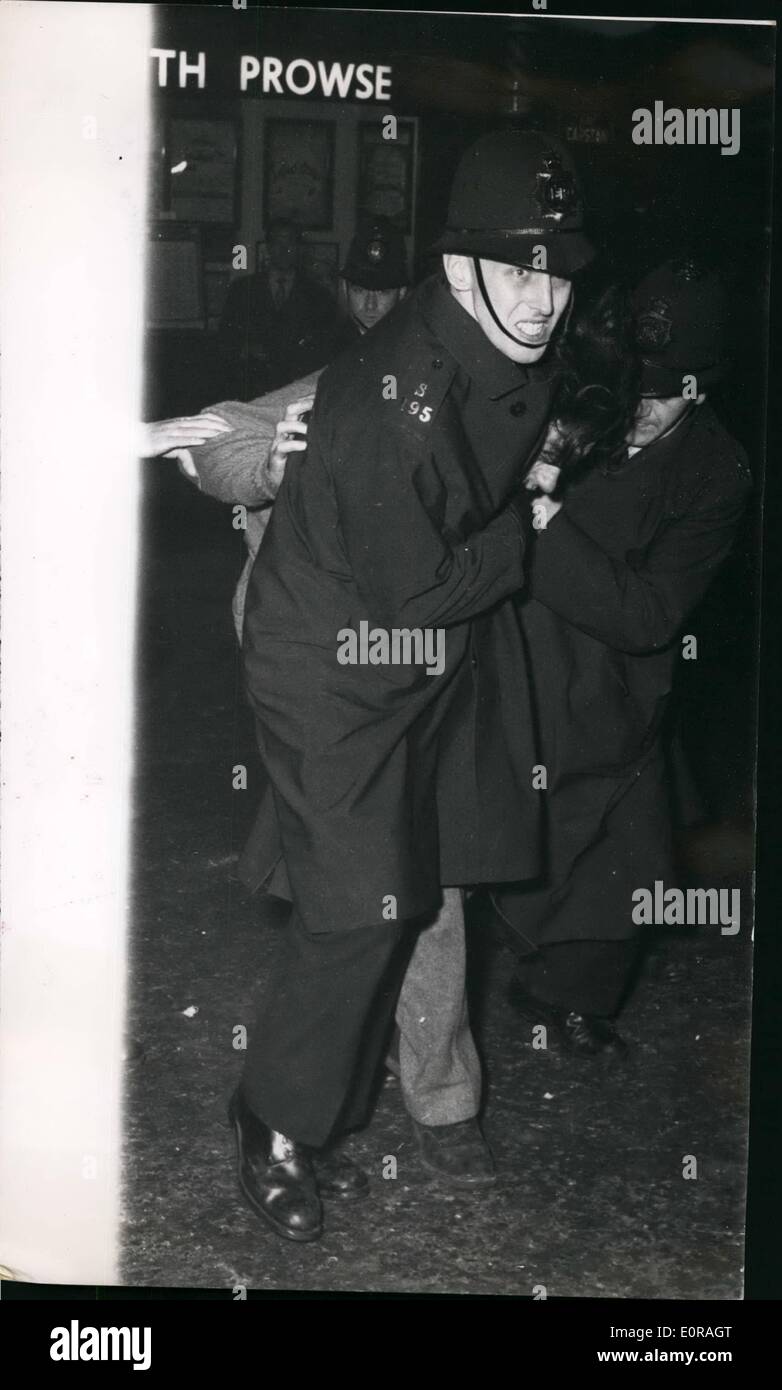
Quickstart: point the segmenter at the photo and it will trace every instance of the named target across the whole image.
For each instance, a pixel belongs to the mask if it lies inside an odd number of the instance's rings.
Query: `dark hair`
[[[626,437],[636,413],[640,387],[640,367],[635,344],[634,323],[629,291],[623,284],[606,282],[601,273],[588,271],[575,282],[572,307],[553,346],[561,380],[553,405],[552,418],[559,432],[557,439],[546,441],[545,458],[572,477],[576,471],[597,466],[607,470],[626,459]]]

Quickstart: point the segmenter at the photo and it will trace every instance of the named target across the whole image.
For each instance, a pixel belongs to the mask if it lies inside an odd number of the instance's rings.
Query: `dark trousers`
[[[248,1105],[268,1126],[300,1142],[321,1147],[338,1131],[364,1123],[392,1023],[396,1002],[415,935],[400,922],[337,933],[307,934],[295,909],[284,931],[280,949],[246,1054],[241,1088]]]
[[[519,958],[515,976],[528,992],[544,1002],[573,1012],[611,1018],[618,1011],[639,957],[641,942],[639,935],[627,940],[561,942],[544,946],[532,954]]]

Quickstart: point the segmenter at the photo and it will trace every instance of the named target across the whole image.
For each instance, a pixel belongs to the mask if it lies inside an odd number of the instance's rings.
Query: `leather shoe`
[[[520,1015],[533,1024],[544,1024],[560,1044],[571,1054],[584,1057],[593,1057],[606,1054],[617,1056],[626,1054],[628,1050],[627,1043],[616,1030],[609,1019],[560,1008],[537,999],[526,991],[518,981],[512,981],[508,995],[509,1001]]]
[[[370,1182],[366,1172],[340,1152],[334,1150],[325,1152],[315,1152],[312,1159],[319,1192],[321,1196],[328,1199],[355,1200],[368,1197],[370,1189]]]
[[[493,1158],[476,1118],[455,1123],[435,1126],[422,1124],[413,1119],[413,1128],[421,1160],[425,1167],[454,1185],[469,1188],[488,1185],[497,1181]]]
[[[231,1098],[228,1115],[234,1128],[237,1146],[239,1186],[248,1204],[278,1235],[290,1240],[302,1242],[318,1239],[322,1232],[322,1212],[313,1165],[305,1146],[270,1128],[249,1109],[238,1089]]]

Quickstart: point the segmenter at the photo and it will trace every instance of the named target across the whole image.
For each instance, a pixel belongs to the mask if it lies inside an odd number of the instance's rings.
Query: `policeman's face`
[[[504,332],[496,324],[485,301],[470,260],[470,293],[464,305],[477,321],[490,341],[506,356],[519,364],[532,364],[543,356],[556,326],[569,301],[572,286],[569,280],[531,269],[482,259],[480,263],[487,294]]]
[[[377,290],[365,288],[347,281],[346,288],[349,311],[352,317],[361,327],[368,329],[389,313],[399,300],[402,292],[399,288]]]
[[[639,404],[633,428],[627,436],[627,443],[638,448],[643,447],[653,442],[674,427],[693,403],[679,395],[667,398],[657,398],[643,397]],[[699,396],[698,404],[705,398]]]

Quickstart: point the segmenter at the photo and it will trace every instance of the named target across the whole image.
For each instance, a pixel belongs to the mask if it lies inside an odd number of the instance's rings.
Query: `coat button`
[[[472,655],[470,664],[473,671],[477,671],[478,667],[478,658],[474,655]]]
[[[439,359],[434,359],[431,366],[435,369],[441,369],[443,366],[443,361]]]
[[[526,413],[527,407],[526,403],[522,400],[516,400],[510,407],[510,413],[514,416],[520,416]]]

